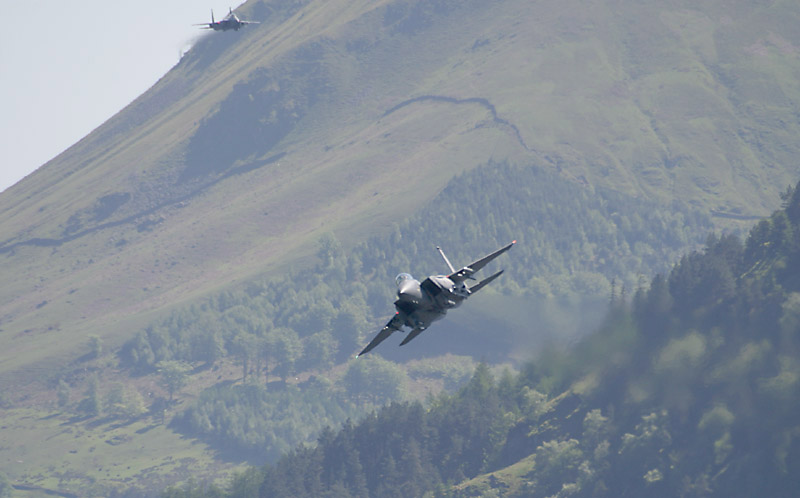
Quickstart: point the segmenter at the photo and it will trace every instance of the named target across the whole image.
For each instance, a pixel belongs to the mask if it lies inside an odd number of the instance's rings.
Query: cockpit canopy
[[[405,282],[409,280],[413,280],[413,276],[407,273],[401,273],[397,275],[396,280],[396,284],[398,288]]]

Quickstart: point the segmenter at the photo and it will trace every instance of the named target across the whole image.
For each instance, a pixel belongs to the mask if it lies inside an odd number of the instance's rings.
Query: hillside
[[[159,403],[168,395],[158,381],[159,362],[186,361],[192,366],[191,385],[178,393],[169,415],[188,420],[216,393],[231,400],[248,378],[263,379],[262,385],[298,374],[299,383],[315,375],[329,376],[336,393],[345,390],[346,359],[390,312],[393,274],[406,270],[429,273],[442,266],[430,248],[441,243],[454,261],[466,261],[514,237],[520,240],[506,274],[484,299],[443,322],[429,350],[386,348],[385,356],[403,362],[416,383],[409,399],[423,399],[426,393],[464,381],[463,367],[485,353],[492,362],[516,361],[550,341],[573,341],[616,285],[629,293],[655,271],[666,271],[680,253],[696,248],[712,229],[741,231],[779,205],[778,194],[796,180],[800,144],[800,9],[792,2],[248,1],[240,9],[244,17],[263,22],[236,33],[209,33],[151,89],[84,139],[0,196],[0,405],[15,437],[3,441],[2,459],[14,479],[52,485],[54,467],[67,483],[185,478],[189,466],[223,472],[240,462],[213,446],[217,433],[206,423],[167,428]],[[335,424],[385,399],[353,392],[305,427],[291,427],[274,444],[283,449],[291,441],[314,438],[310,426]],[[43,434],[65,451],[78,452],[71,464],[27,440]],[[410,368],[408,362],[449,352],[474,358]],[[128,468],[97,470],[97,460],[129,461],[133,447],[148,447]],[[249,448],[266,434],[247,434],[237,443]],[[93,408],[131,408],[103,419]],[[486,323],[496,324],[497,336],[482,333]],[[72,392],[72,398],[59,406],[58,394]]]
[[[315,447],[298,447],[274,464],[242,472],[225,488],[192,484],[168,489],[163,496],[172,497],[433,496],[469,497],[473,496],[540,497],[557,496],[796,496],[800,461],[796,412],[800,382],[800,278],[800,183],[782,209],[759,223],[744,242],[735,236],[710,239],[705,249],[685,256],[668,275],[658,275],[629,302],[613,301],[602,327],[570,351],[552,351],[528,363],[517,376],[507,371],[497,379],[482,362],[469,382],[455,394],[435,397],[426,408],[418,403],[396,403],[337,431],[323,430]]]
[[[711,213],[741,218],[764,215],[796,171],[797,135],[797,10],[790,1],[762,6],[713,2],[698,10],[677,3],[656,6],[546,3],[507,1],[488,9],[483,2],[333,2],[249,2],[241,11],[265,22],[253,31],[206,37],[148,92],[79,143],[0,196],[3,265],[2,326],[5,354],[0,372],[16,372],[47,356],[75,354],[80,339],[94,333],[117,345],[152,312],[221,287],[234,280],[271,271],[312,252],[312,243],[323,227],[348,244],[409,213],[398,205],[422,206],[454,174],[491,159],[541,160],[567,178],[665,202],[679,199]]]

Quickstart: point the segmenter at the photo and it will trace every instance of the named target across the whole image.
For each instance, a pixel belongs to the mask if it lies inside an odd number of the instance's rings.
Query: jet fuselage
[[[398,299],[394,302],[396,313],[371,341],[357,356],[365,355],[393,333],[407,327],[412,329],[399,345],[405,345],[429,327],[431,323],[444,317],[448,310],[457,307],[468,297],[496,279],[503,273],[502,269],[472,286],[467,285],[466,280],[474,280],[473,275],[497,257],[510,249],[516,242],[516,240],[490,254],[456,271],[441,249],[436,247],[451,272],[449,275],[433,275],[420,282],[407,273],[402,273],[397,276],[396,281]]]
[[[403,323],[411,328],[427,328],[432,322],[443,318],[448,310],[459,306],[468,295],[468,290],[458,288],[456,284],[445,275],[436,275],[430,276],[421,283],[408,274],[399,274],[396,280],[398,288],[395,307]]]

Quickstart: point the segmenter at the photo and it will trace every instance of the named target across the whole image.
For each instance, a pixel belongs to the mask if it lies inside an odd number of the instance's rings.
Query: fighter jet
[[[213,8],[211,11],[211,23],[193,24],[195,26],[205,26],[200,29],[212,29],[216,31],[226,31],[231,29],[238,31],[242,26],[250,24],[259,24],[259,22],[247,21],[240,20],[232,10],[233,9],[229,8],[229,13],[222,21],[215,21],[214,18]]]
[[[503,272],[502,269],[471,287],[467,285],[466,280],[475,280],[472,276],[495,258],[507,251],[515,244],[516,240],[509,244],[461,269],[456,271],[440,247],[437,249],[450,270],[450,275],[433,275],[420,282],[407,273],[401,273],[396,278],[398,300],[394,302],[396,313],[376,336],[356,357],[366,354],[396,331],[402,331],[404,326],[412,329],[400,344],[405,345],[429,327],[431,323],[444,317],[448,310],[457,307],[470,296],[500,276]]]

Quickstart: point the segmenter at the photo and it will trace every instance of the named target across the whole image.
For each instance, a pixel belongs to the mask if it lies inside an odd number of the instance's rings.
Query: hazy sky
[[[30,0],[19,4],[4,3],[0,33],[0,134],[0,191],[4,190],[81,139],[145,91],[178,62],[180,54],[201,36],[226,35],[230,33],[204,31],[191,24],[210,21],[210,10],[214,9],[217,20],[226,14],[229,5],[235,8],[241,0],[230,2],[186,0],[140,0],[136,2],[121,2],[105,0]]]

